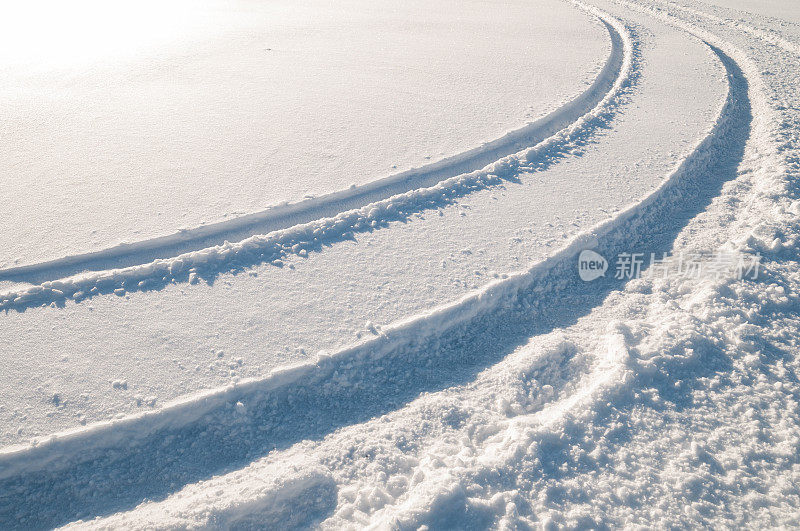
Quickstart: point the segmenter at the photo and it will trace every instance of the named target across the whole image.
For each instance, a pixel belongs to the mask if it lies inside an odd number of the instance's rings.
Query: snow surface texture
[[[550,138],[481,170],[328,219],[200,252],[211,263],[210,271],[193,270],[187,256],[81,277],[100,286],[88,301],[41,309],[42,302],[59,303],[53,291],[83,281],[75,278],[6,298],[5,330],[24,320],[43,334],[52,315],[71,315],[89,304],[135,302],[103,293],[134,275],[185,284],[187,296],[201,288],[191,278],[221,278],[261,260],[285,260],[288,267],[257,270],[298,272],[345,247],[348,255],[390,233],[395,244],[416,227],[470,222],[458,209],[469,201],[484,228],[490,225],[479,215],[484,203],[504,205],[493,212],[496,224],[514,212],[510,196],[546,186],[537,177],[557,179],[563,193],[546,199],[573,208],[567,189],[579,185],[580,166],[617,165],[635,175],[635,167],[658,168],[636,152],[625,135],[650,133],[655,143],[670,141],[659,150],[640,140],[649,154],[670,169],[649,180],[622,182],[638,201],[615,204],[613,179],[603,191],[611,201],[588,204],[606,216],[568,219],[576,229],[553,243],[552,251],[531,250],[528,262],[448,304],[433,305],[386,326],[368,323],[360,341],[295,365],[151,411],[6,449],[0,457],[0,517],[5,527],[49,527],[62,524],[93,528],[290,527],[484,528],[664,526],[797,526],[800,502],[799,258],[798,141],[798,43],[792,24],[705,4],[640,0],[595,0],[583,9],[601,18],[622,47],[622,60],[614,82],[596,107]],[[589,247],[608,257],[623,251],[691,253],[723,250],[760,253],[764,262],[758,278],[648,276],[627,282],[609,277],[588,284],[578,280],[576,254]],[[653,87],[678,76],[697,91],[690,98]],[[332,239],[312,244],[316,229],[335,231]],[[134,294],[167,298],[177,287]],[[124,393],[133,381],[109,381],[110,388]],[[682,111],[706,119],[702,127],[682,118]],[[284,237],[294,244],[265,256]],[[703,91],[710,74],[722,89]],[[680,106],[686,98],[700,101],[700,109]],[[249,244],[259,258],[240,260]],[[441,216],[412,217],[439,209]]]
[[[2,333],[17,339],[5,354],[14,363],[0,378],[0,388],[9,407],[0,415],[9,426],[4,443],[12,443],[155,407],[203,389],[213,389],[248,377],[263,378],[271,369],[289,362],[312,362],[319,350],[333,351],[375,334],[379,325],[408,319],[444,302],[460,299],[472,290],[552,255],[570,236],[584,232],[636,198],[651,193],[682,158],[675,147],[683,145],[686,155],[707,132],[725,98],[724,70],[708,47],[675,30],[654,27],[647,63],[633,60],[640,53],[632,50],[630,69],[618,79],[619,94],[539,147],[518,155],[531,158],[503,178],[484,171],[458,177],[432,188],[413,191],[361,210],[223,248],[209,248],[185,258],[201,260],[210,256],[209,267],[182,267],[176,275],[167,275],[172,260],[137,266],[130,270],[93,273],[59,284],[65,287],[84,277],[91,288],[79,305],[45,289],[18,305],[10,299],[8,318],[1,321]],[[650,117],[681,91],[691,91],[696,96],[672,107],[672,119],[681,126],[654,126]],[[676,77],[670,72],[690,68],[703,72],[688,79]],[[636,161],[623,173],[618,169],[627,157]],[[129,273],[152,275],[124,283]],[[692,53],[676,55],[669,51],[673,45]],[[64,307],[41,308],[42,300]],[[99,330],[114,330],[113,338],[99,334]],[[112,382],[125,380],[125,388],[114,387]],[[598,195],[597,182],[605,183]]]
[[[480,1],[440,0],[434,10],[423,0],[394,3],[344,0],[332,4],[318,0],[254,2],[235,0],[114,2],[75,0],[68,10],[59,1],[35,0],[9,9],[0,26],[0,94],[6,104],[0,131],[0,154],[10,177],[3,190],[13,207],[0,211],[0,268],[33,263],[166,235],[281,204],[341,190],[442,159],[497,138],[547,114],[582,92],[603,66],[609,46],[604,29],[559,0],[546,0],[536,5],[517,0],[498,6]],[[75,53],[71,62],[46,51],[48,46]]]

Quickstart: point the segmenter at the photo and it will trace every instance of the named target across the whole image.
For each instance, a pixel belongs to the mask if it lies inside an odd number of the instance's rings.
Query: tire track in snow
[[[164,528],[164,513],[175,518],[170,524],[179,527],[228,526],[234,518],[253,522],[272,521],[287,508],[270,506],[272,499],[284,493],[280,482],[291,482],[287,491],[291,498],[285,504],[307,521],[317,522],[335,512],[353,514],[345,506],[356,506],[361,513],[357,525],[361,528],[417,529],[426,523],[432,528],[440,527],[427,522],[410,522],[385,516],[378,524],[366,508],[384,505],[398,506],[398,490],[424,491],[418,500],[440,487],[437,480],[450,475],[450,469],[430,470],[424,462],[440,462],[436,446],[454,431],[469,441],[470,459],[493,442],[497,433],[507,426],[511,407],[523,407],[526,414],[540,416],[566,393],[571,393],[579,371],[592,381],[590,387],[597,388],[601,381],[613,378],[608,369],[617,364],[615,352],[609,351],[606,362],[591,371],[584,371],[582,365],[587,353],[557,332],[539,338],[507,357],[466,385],[423,396],[384,417],[371,419],[365,423],[349,427],[312,446],[301,444],[273,453],[241,469],[189,486],[162,502],[148,503],[128,513],[118,513],[107,519],[78,524],[79,528],[105,529],[123,527],[139,529]],[[408,466],[398,475],[407,477],[407,482],[379,479],[364,479],[372,475],[353,464],[361,461],[348,455],[347,448],[358,447],[367,439],[372,448],[376,438],[381,457],[375,461],[390,460]],[[311,476],[337,485],[338,500],[326,507],[312,506],[304,494],[291,491],[292,479],[302,480]],[[402,505],[404,512],[424,513],[425,509],[409,508],[407,499]],[[341,520],[323,528],[336,529],[347,527]],[[242,489],[255,481],[264,489]],[[205,495],[208,491],[219,494],[211,501]],[[415,441],[410,449],[398,441]],[[461,528],[460,522],[450,522],[449,528]],[[580,380],[574,394],[584,392]],[[444,433],[433,427],[441,420]],[[268,506],[267,511],[246,509]],[[234,503],[229,499],[235,484]],[[466,527],[475,528],[477,523],[473,520]],[[598,336],[608,343],[603,330]],[[509,405],[509,395],[516,404]],[[429,482],[431,471],[435,479]]]
[[[609,338],[612,344],[609,353],[613,359],[604,360],[600,359],[595,371],[584,379],[587,383],[586,388],[582,389],[578,385],[580,392],[550,405],[548,409],[535,414],[515,417],[508,421],[510,435],[524,439],[516,442],[508,449],[498,444],[498,451],[485,445],[478,444],[478,451],[482,448],[490,450],[491,463],[480,463],[486,467],[479,470],[486,475],[481,475],[481,472],[473,471],[471,477],[478,477],[485,481],[487,475],[498,475],[498,469],[503,470],[505,464],[514,469],[510,464],[517,460],[520,453],[524,454],[531,439],[535,440],[541,437],[546,441],[547,430],[535,431],[538,425],[553,422],[561,422],[563,417],[579,410],[589,409],[604,404],[607,399],[602,396],[596,396],[599,390],[605,396],[600,388],[605,388],[612,391],[625,386],[617,379],[625,377],[624,371],[620,371],[623,365],[627,364],[624,341],[620,341],[616,334],[612,334]],[[174,498],[163,504],[149,504],[141,509],[117,518],[99,522],[96,527],[123,524],[141,526],[143,528],[158,527],[158,516],[166,508],[170,509],[177,518],[185,518],[181,525],[200,525],[204,522],[213,522],[218,510],[223,515],[227,506],[225,501],[218,503],[219,509],[215,505],[217,500],[212,501],[202,497],[207,488],[220,494],[224,491],[223,498],[234,496],[239,489],[233,487],[241,483],[228,483],[233,479],[246,482],[248,478],[247,474],[260,474],[270,469],[273,473],[280,473],[282,463],[289,463],[291,454],[286,455],[282,453],[275,458],[271,459],[267,468],[262,465],[253,468],[229,479],[224,477],[216,478],[203,485],[197,485],[193,492],[182,492]],[[434,476],[429,482],[427,474],[419,474],[424,478],[423,483],[414,485],[415,490],[422,491],[412,499],[415,503],[409,507],[409,498],[405,498],[406,502],[396,510],[387,514],[381,508],[383,515],[377,518],[368,511],[366,515],[360,513],[359,525],[367,526],[365,517],[372,517],[369,521],[370,526],[378,527],[383,526],[416,528],[423,524],[430,524],[430,516],[442,512],[442,505],[448,503],[447,499],[453,490],[453,482],[443,481],[450,478],[459,486],[459,474],[455,473],[449,478],[442,478],[442,474],[450,476],[450,470],[441,468],[441,464],[434,471]],[[741,94],[749,92],[747,85],[740,83],[746,79],[740,71],[733,79],[733,83],[738,83],[733,89],[735,93]],[[748,123],[749,104],[741,106],[738,110],[743,124]],[[749,221],[761,219],[764,212],[750,212],[751,216],[744,215],[742,220],[745,224]],[[759,100],[758,90],[755,90],[754,110],[764,111],[763,102]],[[757,73],[751,68],[746,70],[747,78],[753,79],[753,84],[758,85]],[[453,459],[455,467],[470,470],[460,461],[461,454]],[[688,332],[690,337],[693,333],[704,338],[705,330],[701,329]],[[344,473],[346,478],[353,478],[355,474],[352,470],[338,471]],[[737,72],[738,67],[732,60],[728,66],[730,71]],[[720,222],[728,219],[727,214],[723,213],[721,219],[719,212],[715,221]],[[704,362],[698,359],[695,363],[700,369],[704,369]],[[457,506],[452,513],[457,515],[459,510],[463,512],[464,506]],[[350,495],[360,500],[365,491]],[[481,461],[481,457],[476,458],[469,452],[467,459]],[[410,452],[415,459],[421,460],[425,458]],[[669,342],[675,341],[676,337],[668,337],[663,339]],[[505,434],[499,433],[494,439],[502,439]],[[644,376],[645,382],[639,382],[647,387],[648,377]],[[650,346],[658,350],[660,342]],[[310,459],[311,463],[316,461],[316,453]],[[507,380],[501,378],[501,384],[507,384]],[[689,322],[687,328],[691,329],[693,323]],[[464,481],[463,485],[470,485],[470,481]],[[342,525],[340,520],[335,522],[337,526]],[[331,519],[325,522],[331,527]],[[726,47],[729,53],[733,53],[732,49]],[[759,133],[754,130],[753,134],[763,136]],[[602,361],[608,362],[604,368]],[[667,368],[661,369],[671,374]],[[301,452],[306,457],[306,449]],[[361,441],[358,437],[353,443]],[[746,182],[749,177],[743,175]],[[767,210],[773,207],[769,204]],[[725,241],[724,234],[721,241]],[[559,361],[554,358],[553,363]],[[330,461],[323,461],[326,465]],[[675,368],[669,365],[670,370]],[[470,445],[469,449],[475,451]],[[421,454],[426,455],[427,450]],[[723,45],[718,40],[717,44]],[[295,458],[300,457],[295,453]],[[442,457],[441,453],[436,458]],[[453,501],[459,502],[460,498]],[[341,501],[338,508],[342,506]],[[239,502],[239,498],[234,498]]]
[[[800,56],[800,45],[786,39],[774,32],[765,31],[738,20],[726,19],[707,12],[685,6],[670,0],[660,0],[671,7],[729,28],[733,28],[758,39],[767,44],[780,47],[787,52]]]
[[[776,248],[769,236],[765,241],[761,235],[756,236],[758,227],[764,223],[765,219],[788,214],[792,224],[796,226],[796,217],[791,214],[798,212],[796,201],[787,200],[788,190],[785,186],[789,171],[781,171],[781,158],[784,163],[797,159],[784,153],[781,155],[775,147],[781,143],[776,141],[780,135],[776,135],[774,114],[769,107],[760,75],[761,71],[736,45],[719,38],[697,26],[679,22],[670,16],[666,17],[658,10],[645,10],[631,2],[613,0],[617,3],[649,15],[699,38],[712,42],[711,46],[719,46],[718,52],[723,58],[727,52],[737,61],[741,61],[741,80],[747,80],[749,87],[745,85],[745,91],[749,93],[752,100],[752,106],[749,144],[755,144],[760,164],[765,165],[764,174],[754,177],[753,170],[759,166],[751,152],[749,161],[744,163],[737,179],[739,187],[733,191],[726,191],[727,198],[716,205],[715,212],[710,208],[695,227],[699,234],[692,234],[687,239],[695,244],[709,238],[722,248],[732,244],[734,249],[744,252],[752,252],[757,249],[763,252],[775,252]],[[645,380],[638,383],[641,388],[653,387],[654,374],[666,375],[667,382],[672,382],[673,372],[677,368],[684,368],[694,377],[701,377],[704,371],[712,372],[716,370],[730,371],[729,367],[720,368],[718,364],[723,363],[729,359],[723,355],[720,361],[711,361],[716,348],[723,349],[715,344],[715,340],[724,343],[731,340],[728,335],[733,327],[737,325],[741,326],[737,310],[730,309],[728,326],[722,328],[724,338],[713,338],[713,328],[720,326],[719,322],[714,323],[714,319],[720,319],[719,298],[724,299],[732,283],[741,284],[741,282],[729,279],[707,282],[704,287],[704,304],[697,304],[695,292],[703,285],[693,285],[691,280],[678,281],[684,286],[668,288],[662,285],[659,290],[671,291],[672,297],[661,311],[667,310],[666,316],[662,313],[659,317],[669,319],[673,317],[669,304],[682,308],[676,312],[676,321],[680,321],[680,314],[684,313],[690,317],[678,334],[667,332],[665,336],[650,344],[649,348],[652,352],[642,357],[648,361],[642,367],[647,369],[637,376],[636,369],[627,373],[623,371],[612,375],[599,385],[597,374],[592,374],[584,379],[588,382],[587,391],[594,393],[603,386],[609,390],[623,389],[628,385],[619,380],[628,377]],[[498,474],[498,469],[503,469],[504,465],[513,470],[518,470],[519,454],[530,450],[530,442],[539,440],[540,434],[534,431],[536,437],[531,437],[529,429],[536,429],[540,423],[539,416],[545,416],[543,411],[533,416],[523,415],[519,420],[515,417],[508,423],[514,426],[513,435],[517,436],[522,435],[511,450],[505,449],[505,459],[496,460],[496,452],[491,452],[493,460],[490,467],[482,470],[484,474]],[[556,412],[555,419],[560,422],[568,409],[575,410],[575,406],[580,404],[580,410],[605,409],[606,405],[611,406],[611,402],[601,395],[587,402],[581,402],[581,396],[587,393],[578,393],[554,404],[550,409],[564,409]],[[431,488],[419,488],[422,492],[422,500],[418,501],[414,508],[422,517],[412,511],[405,510],[406,515],[410,513],[419,521],[425,522],[424,517],[441,510],[437,497],[447,493]],[[691,347],[697,349],[698,343],[703,346],[705,341],[711,342],[708,349],[711,353],[698,357]],[[398,525],[398,519],[382,517],[376,524],[374,519],[370,522],[374,525]],[[658,331],[658,326],[637,316],[631,320],[641,319],[647,328],[654,328]],[[786,246],[796,249],[796,243],[790,240],[781,242],[777,247]],[[680,355],[662,355],[678,346],[677,352],[686,353],[688,344],[688,354]],[[482,478],[479,472],[473,472],[472,481],[463,481],[463,485],[474,485],[475,477]],[[731,195],[742,200],[741,207],[738,202],[734,207],[730,202]],[[615,365],[619,368],[621,360],[625,365],[624,340],[622,354]],[[747,298],[738,289],[736,299]],[[708,312],[717,314],[709,323]],[[716,463],[712,458],[706,459],[712,466]],[[734,492],[741,495],[738,484]],[[686,298],[693,302],[688,304],[683,302]],[[776,188],[787,194],[776,193]],[[501,434],[494,437],[500,439],[505,434]],[[708,228],[705,223],[714,224]],[[763,292],[759,292],[757,296],[763,296]],[[767,522],[775,521],[768,517]],[[670,328],[664,327],[662,332]],[[767,44],[774,44],[767,40]],[[763,282],[759,276],[759,283]],[[681,380],[679,376],[676,384]],[[662,297],[661,304],[665,302]],[[727,58],[733,63],[733,59]]]
[[[479,370],[501,359],[532,336],[564,326],[601,303],[610,291],[620,289],[624,282],[609,278],[590,285],[578,280],[574,264],[579,251],[590,247],[609,257],[645,243],[655,252],[668,251],[679,231],[717,195],[723,182],[734,177],[748,136],[751,119],[746,80],[735,63],[720,50],[712,47],[728,72],[729,90],[719,115],[708,135],[660,186],[640,202],[575,239],[562,251],[529,269],[500,280],[455,302],[382,329],[378,336],[309,363],[273,371],[268,377],[205,393],[170,404],[159,411],[107,422],[40,440],[36,445],[8,448],[0,453],[0,491],[13,493],[0,503],[0,522],[21,521],[34,526],[52,526],[78,518],[107,514],[137,505],[143,498],[158,499],[184,485],[306,439],[317,439],[341,427],[354,424],[393,410],[423,393],[470,381]],[[47,515],[40,510],[42,505],[54,509]]]
[[[577,2],[576,4],[598,17],[607,27],[613,43],[613,64],[620,60],[619,71],[610,90],[604,94],[597,105],[570,125],[532,147],[502,158],[480,170],[451,177],[430,187],[419,188],[325,218],[260,235],[254,235],[236,243],[225,242],[221,245],[125,268],[86,272],[0,293],[0,310],[23,310],[29,307],[51,304],[63,305],[68,298],[78,301],[95,295],[159,289],[171,282],[196,282],[201,278],[212,279],[222,272],[238,270],[259,263],[271,263],[277,266],[283,266],[281,259],[290,254],[306,255],[334,243],[353,238],[355,232],[374,230],[395,221],[406,221],[414,214],[443,207],[472,192],[516,180],[520,171],[541,171],[587,141],[596,131],[607,127],[618,106],[624,90],[633,80],[636,74],[633,64],[633,45],[627,30],[612,17]]]
[[[611,51],[602,69],[591,85],[575,98],[542,118],[483,145],[419,168],[415,168],[361,185],[293,203],[286,203],[232,219],[184,230],[168,235],[131,243],[124,243],[98,251],[71,255],[43,262],[0,269],[0,280],[13,280],[36,283],[72,275],[85,270],[97,271],[144,264],[159,258],[168,258],[232,242],[240,241],[254,235],[264,234],[321,219],[327,218],[418,189],[427,188],[456,176],[481,170],[501,159],[512,155],[528,147],[536,145],[566,128],[594,109],[613,89],[622,72],[625,52],[621,37],[609,23],[599,17],[609,33],[611,44]]]

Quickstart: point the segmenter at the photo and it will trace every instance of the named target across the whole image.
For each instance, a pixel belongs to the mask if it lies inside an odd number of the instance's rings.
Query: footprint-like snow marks
[[[656,252],[668,250],[678,231],[717,194],[722,181],[733,177],[749,132],[750,113],[746,82],[734,61],[712,46],[728,73],[729,91],[711,131],[659,187],[640,202],[574,240],[559,253],[527,270],[496,282],[456,302],[382,329],[380,336],[306,364],[274,371],[270,376],[176,402],[156,412],[108,422],[41,440],[32,446],[9,448],[0,454],[0,490],[11,493],[0,505],[0,521],[31,526],[48,526],[131,507],[143,499],[162,497],[179,486],[303,439],[319,437],[336,429],[388,411],[419,394],[470,379],[476,370],[501,357],[527,337],[559,325],[547,322],[550,315],[568,320],[600,303],[610,290],[619,288],[623,282],[609,278],[589,285],[578,280],[574,265],[578,252],[589,247],[608,257],[644,240]]]
[[[231,511],[241,513],[241,507],[267,505],[278,493],[277,478],[307,477],[310,471],[321,467],[338,480],[339,494],[336,507],[320,510],[306,505],[301,498],[292,500],[298,515],[323,520],[339,512],[339,522],[327,522],[323,528],[336,529],[344,527],[341,516],[354,515],[346,506],[355,506],[361,527],[368,527],[364,514],[386,506],[398,505],[397,495],[404,491],[423,491],[422,498],[429,494],[437,494],[448,485],[430,486],[444,476],[459,473],[453,469],[433,471],[424,463],[437,454],[437,446],[449,444],[441,439],[453,439],[450,430],[460,430],[475,448],[492,447],[493,440],[502,436],[501,427],[508,424],[506,415],[523,408],[529,415],[554,417],[552,403],[565,398],[573,410],[580,405],[572,398],[577,394],[587,394],[615,376],[611,371],[617,363],[613,352],[598,364],[597,371],[589,367],[584,352],[557,331],[532,341],[480,375],[470,384],[420,396],[408,405],[379,418],[343,429],[319,442],[306,442],[275,452],[241,469],[190,485],[161,502],[147,503],[128,513],[119,513],[98,521],[77,522],[74,527],[83,528],[121,527],[135,529],[202,526],[225,522]],[[353,462],[364,463],[359,457],[352,458],[349,448],[360,447],[363,451],[362,441],[369,441],[369,450],[376,449],[380,457],[367,459],[382,467],[388,459],[407,474],[383,473],[385,479],[371,481]],[[418,529],[424,522],[414,524],[387,518],[390,528]],[[479,515],[469,513],[465,528],[475,528],[477,523],[488,527]],[[572,392],[581,374],[592,383],[577,393]],[[448,521],[450,529],[464,527],[458,515]],[[409,502],[408,496],[403,504],[407,515]],[[431,428],[441,422],[446,430]],[[213,500],[207,497],[208,491],[217,493]],[[413,445],[404,445],[398,441],[413,441]],[[480,458],[469,451],[470,458]],[[598,336],[590,334],[592,342]],[[487,454],[497,454],[488,448]]]
[[[425,189],[441,183],[434,193],[442,199],[461,194],[466,185],[471,191],[484,188],[497,182],[496,176],[501,176],[519,164],[519,152],[548,140],[547,148],[554,148],[556,132],[573,129],[577,123],[585,128],[590,126],[588,119],[602,102],[608,102],[625,78],[623,67],[626,62],[626,45],[618,29],[603,15],[584,7],[603,22],[610,35],[611,51],[602,70],[588,88],[573,100],[542,118],[491,142],[423,167],[406,171],[362,185],[294,203],[289,203],[232,219],[181,231],[174,234],[133,243],[126,243],[98,251],[68,256],[50,261],[13,267],[0,270],[0,279],[40,283],[88,270],[96,271],[141,265],[145,268],[112,275],[118,284],[127,280],[158,276],[182,271],[184,263],[204,264],[217,258],[231,259],[239,252],[226,242],[242,241],[243,249],[252,250],[254,245],[264,247],[264,238],[254,241],[248,238],[327,218],[336,218],[340,214],[392,199],[386,206],[407,212],[427,208],[438,203],[435,197],[427,197],[422,201],[407,192]],[[93,277],[82,276],[81,287],[72,290],[65,283],[15,293],[18,304],[37,299],[49,303],[48,290],[56,289],[55,298],[91,289],[91,277],[100,280],[105,274]],[[382,223],[381,217],[369,215],[362,221],[370,223]],[[292,239],[284,237],[279,238],[284,247],[293,247]],[[265,249],[265,258],[278,258]],[[177,257],[172,260],[156,260],[170,257]],[[376,205],[375,213],[380,212],[380,205]]]

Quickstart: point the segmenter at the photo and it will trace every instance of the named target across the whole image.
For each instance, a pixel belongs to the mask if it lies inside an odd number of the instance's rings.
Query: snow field
[[[762,35],[756,19],[738,24],[670,3],[641,0],[592,1],[626,44],[628,67],[594,116],[574,124],[552,151],[538,146],[450,183],[468,183],[460,197],[425,203],[416,215],[402,211],[375,231],[342,231],[345,241],[286,250],[276,265],[243,266],[259,276],[230,275],[228,261],[209,275],[197,270],[194,285],[183,272],[161,290],[98,294],[61,308],[33,307],[4,314],[5,330],[30,350],[58,352],[63,337],[86,341],[90,334],[62,334],[43,349],[54,313],[69,331],[85,315],[87,330],[110,329],[97,324],[155,309],[188,329],[171,352],[186,352],[189,344],[205,352],[235,321],[248,323],[242,335],[210,353],[224,365],[249,366],[257,360],[234,350],[265,327],[250,316],[269,308],[293,323],[309,345],[314,326],[329,327],[328,345],[334,345],[348,314],[360,325],[357,337],[313,356],[314,347],[295,352],[297,364],[265,371],[280,358],[264,359],[251,378],[143,413],[125,416],[113,393],[141,393],[144,374],[153,373],[156,389],[165,371],[147,370],[112,378],[93,355],[87,360],[102,377],[88,384],[106,419],[115,410],[124,417],[5,449],[0,456],[0,490],[12,493],[0,507],[0,521],[27,527],[154,528],[286,526],[333,528],[484,528],[667,526],[796,526],[799,498],[798,335],[800,304],[798,166],[796,85],[791,82],[800,64],[789,36]],[[575,273],[575,256],[588,247],[608,257],[623,251],[690,253],[723,250],[762,254],[763,268],[758,279],[667,277],[581,282]],[[470,271],[485,259],[496,273],[460,284],[407,280],[434,268],[413,262],[461,249],[465,236],[485,251],[463,254],[457,267]],[[262,289],[264,281],[304,274],[302,284],[317,286],[331,321],[313,325],[308,312],[310,297],[289,297],[299,308],[290,313]],[[28,408],[29,426],[50,433],[73,422],[68,415],[84,410],[69,393],[56,392],[61,409]],[[375,297],[354,281],[365,261],[394,269],[382,287],[402,289]],[[544,229],[520,234],[528,254],[486,244],[525,222]],[[579,205],[598,214],[550,222],[554,206]],[[570,195],[569,189],[587,189],[586,173],[607,184],[604,197]],[[201,335],[191,328],[192,316],[217,323],[225,308],[231,320]],[[534,204],[542,218],[514,208],[515,202]],[[209,251],[231,259],[238,243]],[[155,339],[168,344],[177,337],[174,325]],[[37,378],[20,352],[21,374]],[[164,352],[152,355],[149,363],[163,364]],[[3,386],[31,394],[32,386]]]
[[[755,282],[730,279],[644,279],[630,282],[572,325],[538,336],[469,383],[421,396],[402,409],[331,434],[321,442],[300,442],[235,472],[190,486],[163,503],[153,503],[90,525],[221,525],[266,519],[301,505],[292,513],[303,525],[412,528],[448,524],[508,528],[534,526],[675,525],[740,526],[759,522],[777,526],[797,526],[797,403],[796,358],[785,353],[796,349],[798,273],[796,263],[785,258],[796,255],[798,202],[787,195],[797,168],[793,148],[779,152],[775,142],[781,138],[770,97],[757,65],[734,44],[671,17],[660,17],[715,43],[731,77],[731,93],[711,141],[699,146],[720,163],[689,166],[686,180],[732,178],[720,187],[706,187],[707,202],[674,240],[674,251],[724,248],[763,252],[767,258],[765,276]],[[280,506],[255,501],[274,499],[275,476],[290,463],[302,478],[317,473],[317,485],[340,485],[337,504],[303,508],[301,496]],[[734,173],[717,173],[727,162]]]
[[[30,7],[10,8],[13,21],[18,10],[30,17],[51,12],[77,29],[68,35],[46,16],[28,24],[30,35],[7,27],[8,42],[0,59],[0,92],[7,104],[0,135],[11,140],[0,147],[8,180],[4,192],[10,206],[0,214],[0,266],[4,269],[108,248],[117,244],[151,239],[264,210],[268,207],[346,189],[475,148],[550,113],[582,92],[599,72],[609,52],[605,29],[564,2],[549,0],[535,6],[516,0],[496,6],[479,2],[443,2],[436,11],[417,0],[399,6],[355,0],[329,5],[318,0],[278,1],[261,4],[243,1],[176,2],[167,7],[152,1],[99,7],[94,0],[74,0],[76,13],[64,13],[56,1],[39,0]],[[47,64],[48,50],[84,42],[74,64]],[[113,31],[123,16],[139,31]],[[120,49],[93,44],[119,38]]]
[[[375,206],[286,232],[253,239],[257,245],[272,245],[283,238],[311,252],[308,258],[288,258],[284,267],[263,266],[231,276],[214,270],[263,258],[246,250],[248,242],[202,252],[222,255],[222,265],[196,271],[201,283],[189,284],[190,264],[183,265],[176,285],[154,292],[164,281],[158,277],[148,290],[134,286],[121,298],[112,293],[119,285],[111,281],[106,294],[76,304],[67,301],[64,309],[35,308],[7,313],[6,330],[41,353],[35,359],[12,353],[19,365],[7,378],[32,381],[30,386],[9,386],[9,392],[17,393],[10,403],[35,404],[59,393],[68,407],[9,409],[9,424],[17,428],[17,418],[26,414],[21,433],[9,430],[14,442],[125,414],[148,410],[146,398],[157,397],[157,407],[186,395],[262,375],[285,363],[310,361],[319,350],[332,351],[372,335],[364,323],[388,324],[408,318],[543,259],[566,244],[566,237],[587,230],[630,202],[631,190],[646,196],[678,162],[661,158],[658,145],[686,142],[686,151],[706,132],[724,97],[720,67],[704,44],[689,41],[699,51],[689,61],[701,61],[708,76],[696,89],[699,95],[684,108],[679,119],[685,128],[661,130],[673,140],[665,142],[645,120],[672,90],[663,85],[675,77],[654,69],[643,72],[637,85],[649,99],[608,98],[609,111],[585,117],[568,132],[518,156],[522,166],[501,171],[508,162],[430,189],[418,190]],[[614,154],[623,146],[638,145],[641,162],[620,174],[614,159],[606,159],[604,145]],[[543,204],[532,211],[531,203],[562,192],[564,181],[587,183],[562,197],[576,212],[568,217],[561,203]],[[103,347],[104,337],[91,338],[91,330],[119,329],[122,322],[126,330],[115,335],[113,352]],[[460,205],[448,206],[450,190],[470,194],[468,211]],[[604,203],[596,200],[596,190],[589,185],[601,172],[607,185]],[[30,378],[43,370],[43,354],[59,365],[59,373]],[[617,135],[589,136],[593,131],[601,133],[624,110]],[[367,220],[391,221],[394,216],[409,223],[395,223],[370,233]],[[333,238],[313,241],[313,227],[331,231]],[[124,393],[112,388],[109,383],[123,377],[129,384]],[[66,393],[67,382],[79,382],[84,395]],[[671,55],[665,52],[649,59],[674,65]],[[645,130],[653,136],[647,143],[633,143]],[[664,33],[665,42],[682,42],[679,34]],[[422,210],[425,219],[415,219],[414,210],[432,207],[442,211]],[[362,224],[355,241],[347,241],[355,224]],[[586,152],[579,158],[564,157],[577,148]],[[150,310],[160,312],[158,323],[149,319]],[[34,327],[32,323],[45,318],[49,324]],[[71,355],[65,353],[87,351],[89,356]],[[110,281],[114,271],[100,274]],[[307,291],[309,285],[319,286],[312,294]],[[589,217],[580,213],[591,205]],[[86,332],[76,333],[75,322]],[[52,321],[53,312],[64,317]],[[473,241],[465,246],[465,234]]]

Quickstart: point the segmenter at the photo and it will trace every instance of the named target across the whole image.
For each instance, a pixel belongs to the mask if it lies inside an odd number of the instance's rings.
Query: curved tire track
[[[455,176],[428,187],[419,188],[325,218],[260,235],[255,235],[233,244],[226,241],[221,245],[129,267],[86,272],[56,280],[46,280],[40,284],[0,293],[0,310],[18,310],[53,303],[60,306],[68,298],[77,300],[103,293],[158,289],[171,282],[195,282],[198,277],[213,278],[221,272],[265,262],[282,265],[281,259],[289,254],[303,254],[346,239],[352,239],[354,233],[384,226],[393,221],[407,220],[412,214],[445,206],[472,192],[514,180],[520,171],[541,169],[561,158],[573,148],[582,144],[595,131],[607,126],[620,102],[620,93],[634,79],[633,46],[628,32],[620,22],[599,11],[584,7],[603,21],[609,29],[616,50],[622,50],[621,68],[611,88],[590,111],[565,128],[532,147],[505,157],[480,170]],[[48,278],[46,267],[41,274]]]
[[[86,270],[96,271],[144,264],[158,258],[172,257],[222,244],[227,241],[240,241],[256,234],[264,234],[336,215],[418,189],[430,187],[452,177],[480,170],[490,164],[530,146],[534,146],[564,129],[594,109],[612,89],[622,72],[625,51],[622,38],[617,30],[602,17],[598,17],[609,33],[612,49],[601,71],[590,86],[573,100],[538,120],[483,145],[419,168],[415,168],[359,186],[292,203],[287,203],[235,218],[133,243],[125,243],[97,251],[77,254],[43,262],[0,269],[0,280],[17,280],[37,283],[74,274]]]
[[[454,303],[383,329],[379,336],[304,365],[273,371],[269,376],[175,403],[157,412],[103,423],[75,432],[53,436],[34,446],[7,449],[0,454],[0,492],[10,493],[0,499],[0,521],[33,527],[57,525],[78,518],[106,514],[137,505],[142,499],[162,498],[175,488],[252,460],[277,447],[285,447],[300,440],[319,438],[340,427],[356,423],[394,409],[425,391],[432,391],[470,381],[479,370],[500,359],[531,336],[567,324],[602,302],[610,291],[622,288],[623,282],[610,278],[591,285],[579,281],[573,264],[578,253],[587,247],[609,256],[645,242],[656,252],[668,250],[680,230],[717,195],[723,182],[734,177],[748,137],[751,120],[747,81],[736,63],[721,50],[710,45],[728,72],[729,90],[717,122],[692,153],[656,190],[632,207],[573,240],[564,250],[528,270],[497,282]],[[34,495],[39,502],[36,508],[26,504]],[[236,402],[246,404],[246,411],[237,413]]]
[[[699,18],[739,31],[756,38],[769,45],[777,46],[790,53],[800,56],[800,45],[786,39],[774,32],[768,32],[755,27],[740,21],[734,21],[720,17],[710,13],[679,4],[671,0],[660,0],[669,6]]]

